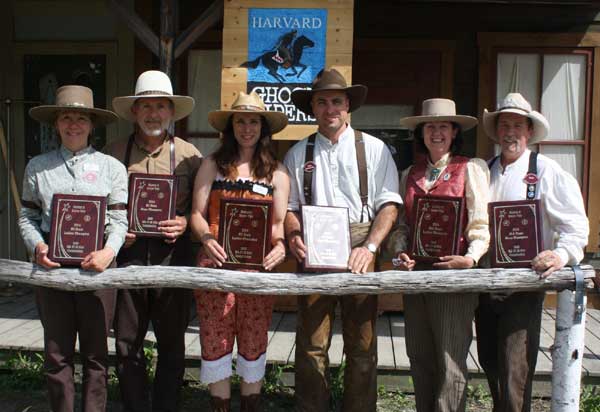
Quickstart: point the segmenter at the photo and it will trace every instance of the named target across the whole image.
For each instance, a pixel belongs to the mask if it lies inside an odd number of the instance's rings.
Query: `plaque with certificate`
[[[85,256],[94,251],[99,250],[103,247],[104,235],[104,227],[106,208],[106,197],[62,194],[55,194],[52,199],[51,212],[51,225],[48,256],[50,260],[63,264],[79,264]]]
[[[519,201],[492,202],[488,204],[491,239],[490,246],[490,267],[530,267],[532,259],[543,250],[541,210],[540,200],[523,200]]]
[[[161,221],[174,219],[176,214],[177,183],[177,179],[175,175],[148,174],[141,173],[132,173],[129,178],[128,224],[128,231],[142,237],[163,237],[163,233],[158,230],[158,223]]]
[[[271,250],[272,217],[272,200],[259,200],[227,198],[222,198],[220,205],[219,234],[218,242],[224,249],[227,255],[227,259],[222,266],[227,269],[239,269],[262,270],[262,265],[264,258]]]
[[[301,217],[303,240],[307,250],[306,256],[304,260],[304,270],[313,272],[322,271],[334,272],[339,271],[348,271],[348,262],[351,251],[351,244],[348,208],[323,206],[301,205]]]
[[[462,213],[464,202],[462,197],[423,195],[415,195],[412,209],[414,226],[411,233],[410,255],[415,261],[430,262],[438,261],[440,256],[456,255],[460,254],[460,240],[462,233]]]

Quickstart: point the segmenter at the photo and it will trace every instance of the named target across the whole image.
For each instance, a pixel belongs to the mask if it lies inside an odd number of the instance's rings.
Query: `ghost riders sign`
[[[268,110],[280,111],[286,114],[290,124],[303,124],[315,120],[295,108],[289,97],[294,89],[309,87],[316,74],[325,67],[325,55],[327,16],[327,9],[253,9],[248,10],[248,60],[240,66],[248,68],[247,92],[255,91],[263,98]]]

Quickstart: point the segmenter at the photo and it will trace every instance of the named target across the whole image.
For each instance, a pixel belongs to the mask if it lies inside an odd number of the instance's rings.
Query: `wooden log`
[[[175,0],[161,0],[160,40],[159,45],[159,64],[160,70],[167,74],[170,78],[172,75],[172,71],[174,58],[173,54],[174,50],[175,36],[176,4]]]
[[[531,269],[486,269],[414,271],[410,272],[396,271],[374,272],[362,275],[347,273],[327,273],[321,274],[244,272],[195,267],[155,266],[131,266],[124,268],[109,269],[99,274],[78,269],[57,268],[49,271],[30,263],[4,259],[0,259],[0,280],[74,291],[114,288],[126,289],[168,287],[214,290],[254,294],[281,295],[296,295],[319,294],[333,295],[394,293],[421,293],[486,292],[537,290],[562,290],[574,287],[574,275],[571,268],[565,268],[542,280]],[[594,276],[594,269],[586,264],[582,269],[587,280]]]
[[[179,57],[203,34],[217,23],[223,19],[224,0],[215,0],[188,28],[177,37],[175,44],[174,56],[176,60]]]
[[[155,56],[159,56],[159,38],[141,18],[134,11],[126,7],[116,0],[108,0],[109,9],[113,11],[119,18],[123,19],[128,27],[138,38]]]

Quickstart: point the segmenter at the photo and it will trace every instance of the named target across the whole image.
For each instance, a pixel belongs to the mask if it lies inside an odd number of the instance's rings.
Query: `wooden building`
[[[354,0],[354,10],[348,10],[346,26],[352,29],[338,41],[351,42],[353,82],[369,85],[367,104],[353,115],[352,125],[381,135],[391,147],[400,169],[411,163],[412,145],[407,132],[398,127],[399,117],[418,113],[422,99],[440,96],[455,99],[460,113],[480,116],[484,108],[495,108],[496,101],[512,89],[524,90],[537,109],[546,114],[551,124],[551,139],[538,146],[539,151],[556,159],[577,178],[581,186],[590,220],[590,240],[587,253],[598,252],[600,208],[600,168],[600,1],[516,0],[412,1]],[[0,18],[0,116],[8,142],[9,161],[19,188],[26,160],[51,144],[48,132],[34,129],[25,113],[30,107],[49,98],[57,85],[69,82],[88,84],[94,89],[98,106],[109,107],[113,96],[131,94],[137,74],[161,64],[156,47],[172,42],[173,65],[172,76],[178,93],[192,95],[197,103],[194,113],[177,127],[178,134],[193,142],[205,153],[211,152],[218,139],[206,122],[206,113],[220,106],[223,35],[223,5],[235,5],[237,0],[6,0]],[[25,253],[18,234],[9,177],[4,159],[0,171],[0,256],[23,259]],[[480,129],[467,135],[465,154],[487,158],[493,155],[494,147]],[[131,125],[121,122],[101,131],[98,144],[130,133]],[[255,7],[281,7],[281,3],[271,0],[255,0]],[[277,141],[277,150],[282,156],[293,142]],[[286,7],[303,7],[303,0],[285,2]],[[347,0],[322,0],[323,4],[352,3]]]

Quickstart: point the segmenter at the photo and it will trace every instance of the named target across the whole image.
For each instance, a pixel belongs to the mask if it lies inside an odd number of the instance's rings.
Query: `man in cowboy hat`
[[[540,199],[542,208],[542,233],[544,250],[533,259],[532,267],[543,279],[566,265],[577,265],[584,256],[583,249],[587,244],[589,227],[578,182],[554,161],[546,156],[532,152],[526,147],[544,139],[549,131],[549,123],[541,113],[532,110],[530,103],[519,93],[509,93],[494,112],[483,111],[484,129],[489,138],[500,145],[501,154],[490,161],[491,201],[516,201],[528,199]],[[536,363],[539,343],[542,306],[545,292],[519,292],[510,294],[482,294],[476,316],[477,338],[479,360],[486,373],[494,403],[494,411],[504,411],[518,412],[530,410],[532,381]]]
[[[313,81],[312,90],[297,90],[292,93],[292,100],[299,109],[316,118],[318,132],[302,140],[287,153],[284,162],[291,175],[290,199],[285,224],[286,233],[292,254],[301,262],[307,250],[300,233],[299,208],[302,204],[348,207],[351,225],[363,231],[363,236],[353,236],[353,247],[348,263],[349,271],[359,274],[373,270],[375,254],[396,220],[398,208],[402,201],[398,191],[398,174],[390,152],[381,140],[353,129],[348,122],[348,114],[359,108],[366,98],[367,88],[362,85],[348,86],[343,76],[335,69],[321,71]],[[300,297],[296,341],[296,398],[298,411],[327,411],[329,407],[329,384],[327,380],[328,352],[335,309],[339,298],[332,296],[313,295]],[[343,407],[345,411],[376,411],[376,377],[377,355],[376,337],[377,295],[352,295],[341,298],[344,340],[344,351],[346,355],[345,384]]]
[[[134,134],[109,146],[106,151],[124,163],[130,173],[142,173],[175,175],[177,179],[176,219],[159,222],[159,229],[163,234],[162,238],[137,237],[128,232],[124,247],[117,257],[118,266],[141,265],[169,265],[194,266],[188,227],[188,217],[191,206],[193,181],[201,160],[201,154],[194,146],[177,137],[171,136],[168,131],[170,124],[189,115],[193,109],[194,101],[191,97],[173,95],[171,83],[167,75],[159,71],[147,71],[138,76],[134,96],[117,97],[113,101],[113,108],[120,117],[135,123]],[[179,390],[183,380],[185,353],[184,333],[187,327],[192,296],[189,290],[173,288],[135,289],[119,290],[118,294],[114,328],[116,336],[117,368],[124,410],[133,412],[162,411],[178,411]],[[146,364],[144,356],[144,339],[151,320],[157,340],[158,360],[152,394],[152,409],[150,404],[146,379]]]

